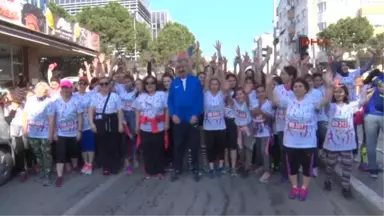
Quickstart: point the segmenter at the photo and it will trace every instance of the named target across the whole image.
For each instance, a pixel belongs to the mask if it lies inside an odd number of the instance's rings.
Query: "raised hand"
[[[297,57],[294,57],[289,61],[290,65],[295,66],[297,66],[300,60],[300,56],[295,56]]]
[[[95,68],[97,68],[99,61],[99,59],[97,57],[93,59],[92,64],[94,67]]]
[[[240,47],[238,46],[237,45],[236,49],[235,53],[236,51],[236,57],[241,58],[241,56]]]
[[[309,60],[310,60],[310,56],[308,54],[302,61],[301,63],[304,64],[308,64]]]
[[[228,63],[228,59],[225,57],[223,57],[223,63],[226,64]]]
[[[342,57],[343,56],[345,52],[343,48],[340,47],[338,48],[334,51],[333,56],[336,58]]]
[[[221,45],[222,45],[219,40],[217,40],[214,46],[218,53],[221,51]]]
[[[48,66],[48,70],[52,71],[57,67],[57,63],[54,62],[52,63]]]
[[[218,54],[214,53],[211,59],[212,60],[210,61],[215,63],[217,59],[217,55]]]
[[[250,63],[250,57],[248,53],[249,52],[245,52],[244,56],[243,54],[244,62]]]
[[[100,53],[98,56],[98,58],[100,62],[100,63],[104,63],[105,59],[105,55],[106,57],[105,53]]]
[[[90,66],[92,66],[86,61],[84,61],[84,65],[87,71],[90,70]]]

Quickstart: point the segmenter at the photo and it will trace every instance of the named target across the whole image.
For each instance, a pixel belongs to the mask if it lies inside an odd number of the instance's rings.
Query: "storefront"
[[[81,27],[77,24],[71,23],[62,18],[56,16],[49,11],[41,1],[34,1],[24,4],[19,0],[1,0],[0,9],[0,84],[14,85],[18,83],[19,79],[19,75],[24,76],[34,84],[43,77],[39,70],[40,59],[46,57],[83,56],[96,56],[99,50],[99,35],[86,29]]]

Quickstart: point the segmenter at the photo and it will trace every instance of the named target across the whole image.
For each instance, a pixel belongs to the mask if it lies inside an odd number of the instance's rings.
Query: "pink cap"
[[[60,85],[60,87],[72,88],[72,82],[68,80],[61,80]]]

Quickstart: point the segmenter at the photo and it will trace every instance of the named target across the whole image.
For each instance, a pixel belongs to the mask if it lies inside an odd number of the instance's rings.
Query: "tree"
[[[366,17],[361,17],[351,18],[349,17],[344,19],[340,19],[337,23],[329,25],[326,29],[317,34],[320,39],[325,39],[331,42],[332,47],[341,47],[345,49],[350,52],[352,51],[356,51],[370,39],[373,35],[374,29],[372,25],[371,25]]]
[[[171,57],[176,55],[182,51],[187,51],[188,47],[195,43],[195,36],[191,33],[187,27],[181,24],[174,22],[166,24],[166,25],[159,34],[157,38],[154,42],[152,50],[155,57],[157,61],[164,62],[168,61]]]
[[[55,3],[51,1],[48,3],[48,7],[50,11],[54,14],[71,22],[75,22],[75,17],[71,16],[64,8],[59,5],[55,4]]]
[[[371,47],[379,54],[384,52],[384,31],[383,33],[377,34],[375,36],[368,40],[367,45]]]
[[[101,46],[101,52],[108,52],[116,48],[125,50],[125,54],[134,53],[135,39],[134,22],[136,22],[136,39],[137,51],[141,52],[148,48],[148,44],[151,39],[150,30],[142,23],[135,21],[134,17],[132,17],[129,11],[120,4],[116,2],[112,2],[102,7],[84,7],[81,12],[76,15],[77,21],[81,24],[100,34]]]

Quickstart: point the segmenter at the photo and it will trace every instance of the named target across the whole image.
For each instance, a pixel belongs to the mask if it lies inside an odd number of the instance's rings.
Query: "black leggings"
[[[165,156],[164,135],[164,131],[157,133],[155,133],[140,131],[141,141],[141,148],[143,153],[146,173],[149,175],[153,175],[162,174],[164,173],[165,163],[165,159],[164,154]]]
[[[76,160],[79,156],[79,146],[77,142],[76,137],[64,137],[60,136],[59,135],[58,140],[56,143],[55,150],[56,162],[59,163],[64,163],[68,162],[68,158],[73,159],[71,158],[76,158]]]
[[[231,150],[236,150],[237,148],[237,127],[234,120],[235,119],[225,118],[226,128],[226,144],[228,145],[225,147]]]
[[[205,141],[206,145],[207,156],[208,162],[212,163],[213,162],[218,159],[220,160],[224,160],[225,145],[226,139],[226,130],[211,130],[213,131],[208,130],[204,130]]]
[[[314,154],[317,148],[293,148],[285,147],[285,158],[287,166],[287,171],[289,175],[297,175],[299,171],[300,166],[302,166],[303,170],[303,175],[307,177],[311,176],[314,160]]]

